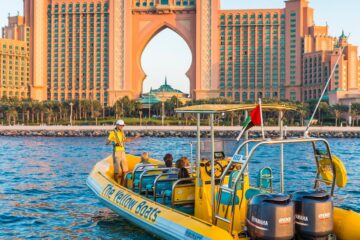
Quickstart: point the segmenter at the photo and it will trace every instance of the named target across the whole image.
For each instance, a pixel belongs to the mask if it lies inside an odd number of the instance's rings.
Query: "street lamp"
[[[149,119],[150,121],[151,109],[150,101],[150,97],[151,89],[148,96],[148,107],[149,107],[148,111]]]
[[[142,113],[143,113],[140,109],[139,113],[140,121],[140,126],[142,126]]]
[[[349,103],[349,119],[348,121],[349,123],[350,128],[352,123],[351,109],[352,105],[350,101]]]
[[[164,101],[162,101],[162,126],[164,126],[164,116],[165,118],[164,109],[165,111],[164,106]]]
[[[73,108],[73,104],[74,103],[70,102],[70,124],[72,127],[72,122]]]

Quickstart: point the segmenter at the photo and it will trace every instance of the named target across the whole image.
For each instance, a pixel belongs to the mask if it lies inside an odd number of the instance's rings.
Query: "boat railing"
[[[143,182],[144,178],[154,178],[154,180],[160,174],[165,173],[163,172],[171,170],[174,168],[147,168],[147,166],[144,166],[148,169],[144,169],[139,178],[139,193],[141,194],[143,190]]]
[[[189,199],[175,202],[175,198],[176,190],[177,188],[184,187],[188,188],[190,187],[194,187],[194,192],[195,190],[195,178],[193,177],[191,178],[183,178],[179,179],[173,183],[172,189],[171,202],[171,207],[173,208],[176,206],[174,205],[179,205],[193,203],[195,202],[195,199]]]
[[[157,169],[156,168],[160,165],[156,164],[137,164],[133,170],[131,175],[131,179],[133,182],[132,187],[132,191],[136,191],[135,190],[136,185],[135,187],[134,181],[138,178],[140,178],[140,176],[143,172],[145,168]],[[128,179],[126,177],[126,187],[127,185],[127,181]]]
[[[330,160],[332,168],[333,179],[331,183],[331,197],[334,193],[336,174],[334,164],[331,153],[331,149],[327,140],[319,138],[292,138],[290,139],[277,139],[255,140],[250,140],[246,141],[239,145],[233,157],[232,157],[221,178],[221,183],[218,194],[219,196],[216,202],[215,211],[215,225],[218,218],[219,219],[229,224],[229,232],[232,232],[232,227],[234,215],[234,205],[236,197],[236,190],[238,189],[239,185],[243,183],[242,179],[244,175],[247,171],[248,165],[257,149],[264,145],[281,145],[285,144],[306,143],[312,143],[314,149],[317,142],[321,142],[324,143],[328,157]],[[228,192],[230,195],[232,205],[232,209],[231,214],[229,219],[218,215],[219,212],[222,193],[222,191]],[[239,172],[235,177],[235,179],[231,187],[223,186],[224,178],[225,180],[226,173],[229,169],[234,163],[242,164],[240,170],[235,170]],[[241,150],[251,142],[257,143],[252,147],[247,156],[240,155]],[[316,159],[317,167],[317,178],[319,178],[319,165]],[[282,175],[285,173],[281,172],[279,173]],[[316,154],[315,150],[313,154]],[[284,189],[282,185],[281,189]],[[283,161],[283,159],[280,160]]]
[[[306,143],[311,143],[314,145],[318,142],[323,142],[325,146],[327,151],[326,151],[331,162],[332,167],[333,179],[331,187],[331,195],[333,196],[334,192],[336,175],[334,164],[332,159],[331,150],[328,141],[324,139],[318,138],[292,138],[290,139],[278,139],[272,140],[270,139],[260,142],[253,146],[249,153],[249,156],[245,159],[244,163],[241,168],[240,173],[235,180],[235,184],[233,185],[237,185],[241,175],[244,174],[245,170],[247,167],[255,152],[260,146],[267,145],[277,145],[285,144]]]
[[[157,185],[159,182],[166,183],[168,183],[167,182],[171,184],[171,188],[169,190],[173,189],[172,188],[172,184],[176,181],[178,180],[177,173],[173,172],[171,173],[163,173],[157,176],[154,181],[153,190],[153,198],[155,202],[156,202],[158,195],[157,196],[158,189]],[[175,175],[176,175],[176,177],[172,177]],[[162,190],[164,190],[163,188]],[[165,190],[167,190],[166,188]]]

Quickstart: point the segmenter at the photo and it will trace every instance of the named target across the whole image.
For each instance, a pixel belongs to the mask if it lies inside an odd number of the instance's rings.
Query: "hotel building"
[[[41,100],[47,99],[63,101],[74,99],[97,99],[106,102],[108,97],[109,71],[109,1],[75,1],[67,0],[57,1],[45,0],[34,1],[26,0],[24,9],[26,21],[31,27],[31,63],[33,88],[32,97]]]
[[[253,101],[260,97],[264,98],[287,99],[305,101],[319,98],[328,78],[335,67],[343,70],[336,70],[328,90],[332,103],[336,103],[350,92],[359,92],[360,77],[357,72],[360,66],[360,62],[358,58],[357,47],[348,44],[344,34],[338,39],[328,36],[328,26],[318,26],[314,25],[313,17],[314,11],[308,6],[308,2],[303,0],[285,1],[286,7],[282,9],[250,10],[220,10],[220,40],[219,44],[220,50],[220,96],[243,102],[248,100]],[[339,63],[336,67],[335,63],[340,53],[340,47],[344,47],[343,55]]]
[[[24,24],[24,18],[20,16],[8,17],[8,25],[2,28],[2,38],[0,38],[0,98],[4,96],[10,97],[27,98],[30,96],[30,76],[29,59],[29,27]]]
[[[165,28],[170,28],[184,38],[192,53],[192,63],[187,74],[190,80],[190,97],[195,98],[226,97],[239,102],[253,101],[260,97],[304,101],[318,98],[325,83],[334,68],[335,76],[328,90],[328,95],[332,102],[339,102],[341,98],[348,98],[359,92],[360,82],[360,65],[356,46],[349,44],[345,36],[335,38],[328,36],[328,27],[314,25],[314,11],[306,0],[285,0],[285,7],[280,9],[234,10],[220,10],[220,0],[132,0],[126,1],[104,0],[85,0],[81,1],[63,0],[24,0],[25,23],[30,26],[31,97],[40,100],[98,99],[104,104],[112,105],[117,99],[127,95],[131,98],[139,98],[142,92],[142,82],[146,76],[141,67],[141,55],[148,42],[159,32]],[[339,64],[335,64],[341,46],[345,47]]]

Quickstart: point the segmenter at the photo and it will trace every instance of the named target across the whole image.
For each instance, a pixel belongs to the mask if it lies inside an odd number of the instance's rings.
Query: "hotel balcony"
[[[139,12],[137,13],[146,12],[154,12],[160,14],[166,14],[174,12],[183,12],[194,11],[196,8],[196,1],[194,0],[133,0],[132,3],[132,9],[134,13]]]

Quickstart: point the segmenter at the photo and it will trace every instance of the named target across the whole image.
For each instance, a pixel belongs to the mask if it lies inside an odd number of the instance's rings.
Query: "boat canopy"
[[[241,111],[251,110],[255,108],[257,104],[204,104],[200,105],[196,105],[183,107],[175,109],[176,113],[194,113],[213,114],[226,112]],[[277,104],[262,104],[261,106],[262,110],[269,111],[297,111],[297,107],[293,105]]]

